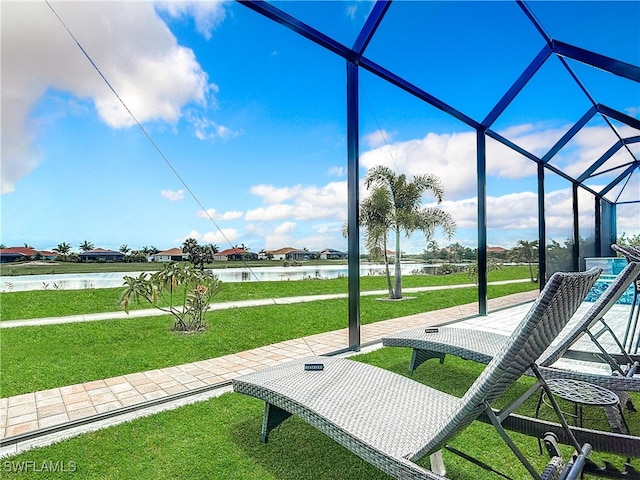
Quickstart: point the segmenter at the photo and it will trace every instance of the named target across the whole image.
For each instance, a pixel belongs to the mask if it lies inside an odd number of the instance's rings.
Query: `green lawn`
[[[348,305],[345,299],[296,304],[238,308],[207,313],[208,330],[199,334],[187,335],[169,331],[173,321],[167,316],[88,322],[3,329],[0,338],[1,359],[0,372],[2,378],[0,396],[4,397],[152,369],[162,368],[220,356],[303,336],[347,327]],[[365,324],[387,319],[474,302],[478,299],[475,287],[411,294],[417,299],[400,302],[380,302],[374,297],[363,297],[361,301],[361,322]],[[491,298],[532,289],[529,282],[492,286],[489,292]]]
[[[273,431],[267,444],[259,443],[263,409],[263,402],[231,392],[220,397],[86,434],[52,445],[39,448],[2,460],[3,473],[11,478],[47,478],[119,479],[127,478],[148,479],[317,480],[387,480],[391,478],[365,462],[298,418],[292,417]],[[475,422],[449,442],[452,446],[482,460],[515,479],[530,478],[493,429],[485,424]],[[485,366],[451,357],[443,366],[434,361],[426,363],[415,372],[413,379],[460,396]],[[406,373],[410,356],[409,350],[386,348],[355,358],[402,374]],[[446,451],[444,457],[448,477],[454,480],[493,480],[497,477]],[[511,434],[512,439],[540,472],[548,458],[538,455],[536,439],[518,434]],[[10,474],[11,465],[25,465],[26,461],[39,466],[53,462],[76,471],[65,473],[34,472]],[[523,378],[509,393],[508,399],[524,391],[531,383],[531,379]],[[601,461],[606,458],[620,469],[625,459],[593,453],[592,458]],[[627,417],[632,425],[638,426],[638,413],[629,413]],[[530,402],[524,406],[524,414],[533,410]],[[418,463],[428,467],[427,457]],[[632,464],[639,469],[638,460],[633,459]],[[635,394],[636,403],[640,398]]]
[[[71,262],[18,262],[0,264],[0,276],[37,275],[60,274],[91,273],[122,272],[153,271],[162,269],[163,264],[154,262],[81,262],[77,263]],[[238,261],[220,262],[214,262],[204,266],[208,269],[277,267],[283,266],[284,262],[280,260],[257,260],[245,262]],[[325,265],[347,265],[347,260],[315,260],[296,262],[296,265],[310,266]]]
[[[106,289],[60,290],[40,290],[20,292],[8,292],[0,293],[0,320],[11,320],[119,311],[118,300],[123,288],[108,288]],[[310,280],[263,282],[243,282],[223,283],[220,293],[213,298],[213,302],[221,302],[265,298],[276,298],[290,296],[347,293],[347,277],[327,280]],[[449,275],[408,275],[403,277],[403,288],[464,284],[472,283],[468,275],[460,273]],[[489,273],[489,281],[498,281],[528,278],[528,267],[510,267]],[[386,282],[383,276],[361,277],[361,291],[386,290]],[[146,303],[134,304],[130,308],[150,308]],[[538,288],[537,284],[528,284],[530,289]]]

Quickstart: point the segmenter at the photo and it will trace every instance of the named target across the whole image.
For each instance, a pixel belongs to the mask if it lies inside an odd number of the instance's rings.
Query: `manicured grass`
[[[13,328],[1,330],[0,345],[2,352],[0,371],[2,377],[0,396],[4,397],[152,369],[162,368],[220,356],[303,336],[347,327],[347,299],[340,299],[299,304],[238,308],[207,313],[208,330],[197,334],[187,335],[169,331],[173,321],[167,316]],[[474,302],[477,294],[475,287],[411,294],[417,299],[400,302],[382,302],[373,297],[363,297],[361,301],[361,320],[363,324]],[[490,287],[489,297],[497,297],[530,289],[530,283],[517,283]]]
[[[147,417],[106,429],[89,433],[52,445],[35,449],[3,460],[2,466],[33,462],[37,466],[50,462],[59,462],[67,467],[73,465],[77,471],[64,474],[59,473],[33,472],[9,475],[6,466],[4,472],[12,478],[154,479],[185,478],[194,479],[273,480],[387,480],[391,478],[353,454],[298,418],[294,416],[272,431],[268,444],[261,444],[259,438],[263,409],[261,401],[231,392],[218,398]],[[452,446],[482,460],[515,479],[530,478],[490,425],[475,422],[449,442]],[[483,369],[483,365],[449,357],[444,366],[432,361],[420,367],[412,378],[455,395],[461,395]],[[447,477],[453,480],[493,480],[497,477],[444,450]],[[409,350],[388,348],[356,358],[405,375],[410,355]],[[548,460],[547,455],[539,456],[536,439],[518,434],[509,435],[539,472]],[[591,457],[601,462],[605,457],[620,469],[625,459],[594,453]],[[524,391],[532,380],[524,378],[509,393],[513,395]],[[638,425],[638,413],[631,413],[627,415],[632,424]],[[418,462],[428,467],[428,456]],[[525,412],[532,407],[525,404]],[[638,468],[638,460],[631,461]]]
[[[23,263],[4,263],[0,265],[0,276],[7,277],[25,275],[71,274],[80,273],[134,272],[141,271],[154,271],[162,269],[162,263],[150,262],[109,262],[105,263],[89,262],[27,262]],[[284,262],[280,260],[258,260],[246,262],[237,261],[221,262],[217,261],[204,266],[208,269],[249,268],[272,267],[282,267]],[[308,266],[329,265],[347,265],[347,260],[315,260],[296,262],[296,265]],[[3,281],[11,281],[7,278]]]
[[[110,288],[106,289],[62,290],[42,290],[0,293],[0,320],[24,319],[119,311],[118,300],[123,288]],[[290,296],[347,293],[347,278],[336,279],[263,282],[237,282],[223,283],[220,293],[213,298],[213,302],[222,302],[266,298],[276,298]],[[403,277],[403,288],[464,284],[472,283],[467,274],[460,273],[445,276],[423,275],[408,275]],[[522,266],[514,267],[510,266],[489,273],[489,281],[498,281],[528,278],[528,268]],[[386,282],[383,276],[361,277],[361,291],[386,290]],[[131,309],[149,308],[148,303],[132,303]],[[537,284],[529,284],[529,289],[537,288]]]

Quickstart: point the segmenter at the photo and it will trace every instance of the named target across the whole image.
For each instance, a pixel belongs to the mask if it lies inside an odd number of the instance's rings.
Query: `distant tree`
[[[463,260],[468,259],[469,255],[466,250],[472,250],[465,247],[458,242],[455,243],[450,245],[447,248],[447,249],[451,256],[451,260],[456,263],[462,262]]]
[[[94,249],[95,248],[94,244],[86,240],[77,247],[83,252],[86,252]]]
[[[434,240],[432,240],[427,243],[427,247],[424,249],[423,256],[424,260],[431,260],[431,261],[435,260],[438,256],[440,249],[438,242]]]
[[[125,261],[133,263],[138,263],[147,262],[148,260],[147,254],[146,254],[141,250],[133,250],[131,251],[130,251],[125,260]]]
[[[7,248],[5,244],[0,244],[0,249],[3,249]]]
[[[469,277],[473,280],[476,285],[478,285],[478,273],[479,269],[478,264],[478,260],[468,265],[467,269],[467,273]],[[487,259],[487,273],[496,270],[500,270],[500,264],[496,262],[496,261],[492,259]]]
[[[274,255],[264,249],[263,249],[258,253],[262,256],[267,256],[265,257],[269,260],[272,260]]]
[[[211,244],[202,246],[198,244],[197,240],[193,238],[189,238],[183,242],[182,252],[188,254],[190,262],[196,267],[200,267],[200,270],[204,270],[204,264],[213,262],[215,254],[219,252],[217,245]]]
[[[54,248],[52,250],[60,255],[64,256],[68,255],[71,251],[72,246],[65,242],[63,242],[59,244]]]
[[[547,242],[546,249],[547,273],[549,275],[557,271],[571,271],[573,267],[573,238],[567,238],[562,245],[554,239]]]
[[[34,247],[33,246],[28,244],[29,243],[24,243],[24,247],[30,249],[34,249]]]
[[[617,243],[623,246],[627,246],[640,247],[640,234],[632,235],[628,237],[625,231],[618,238],[616,242]]]
[[[119,251],[124,254],[126,255],[132,250],[127,246],[129,245],[124,244],[120,246]]]
[[[214,259],[214,255],[218,253],[219,251],[219,247],[215,244],[209,244],[203,247],[204,250],[203,255],[204,256],[203,260],[203,264],[206,263],[212,263]]]
[[[527,263],[529,267],[531,283],[536,281],[533,271],[533,264],[537,262],[538,258],[538,252],[539,244],[538,240],[533,241],[519,240],[516,245],[509,252],[509,258],[513,261]]]

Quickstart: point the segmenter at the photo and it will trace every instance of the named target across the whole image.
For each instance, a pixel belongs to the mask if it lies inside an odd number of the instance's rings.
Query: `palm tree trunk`
[[[396,226],[396,241],[395,264],[395,289],[393,299],[402,299],[402,291],[401,268],[400,240],[400,228]]]
[[[530,279],[532,283],[534,282],[534,278],[533,274],[532,265],[531,261],[529,261],[530,278]]]
[[[389,265],[387,250],[387,244],[385,239],[383,248],[383,256],[385,264],[385,270],[387,286],[389,294],[389,298],[392,299],[394,298],[394,295],[391,283]]]

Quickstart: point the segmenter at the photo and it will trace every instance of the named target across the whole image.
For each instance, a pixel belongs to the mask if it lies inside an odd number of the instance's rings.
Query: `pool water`
[[[602,274],[595,283],[585,299],[585,301],[591,302],[595,302],[608,287],[616,277],[616,275]],[[631,305],[634,297],[634,285],[633,282],[620,298],[616,304]]]

